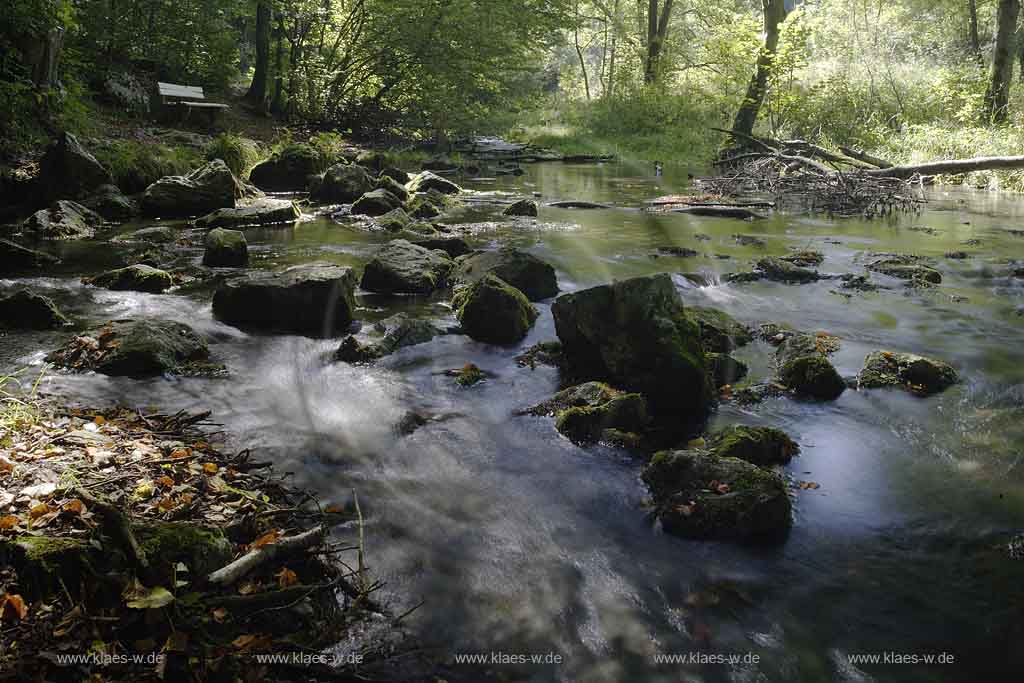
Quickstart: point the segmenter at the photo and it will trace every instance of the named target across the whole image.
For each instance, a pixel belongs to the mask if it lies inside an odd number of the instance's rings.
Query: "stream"
[[[367,560],[374,575],[387,582],[382,598],[398,615],[423,601],[406,625],[443,659],[462,653],[557,655],[562,662],[494,667],[515,681],[930,681],[1007,680],[1024,673],[1024,560],[1012,560],[1006,545],[1024,526],[1024,279],[1011,277],[1011,261],[1023,262],[1024,199],[934,187],[924,212],[870,221],[780,214],[757,222],[642,212],[643,201],[685,189],[685,171],[671,168],[657,178],[645,164],[528,165],[524,176],[458,180],[479,199],[531,196],[603,202],[616,209],[573,210],[542,207],[538,221],[502,218],[500,204],[473,201],[445,216],[444,222],[461,225],[476,248],[516,245],[555,265],[562,292],[652,272],[707,272],[714,284],[702,287],[675,277],[685,303],[717,306],[750,325],[769,321],[840,336],[843,345],[832,361],[843,376],[856,375],[869,351],[882,349],[919,353],[947,361],[959,370],[962,382],[938,396],[919,398],[897,390],[847,391],[835,402],[809,403],[779,397],[747,408],[724,402],[712,417],[712,429],[737,422],[780,427],[801,444],[802,453],[784,469],[788,480],[819,483],[816,489],[793,488],[795,523],[785,543],[765,547],[687,540],[663,534],[646,516],[639,462],[625,452],[602,446],[579,448],[557,433],[550,418],[513,416],[516,411],[549,398],[560,386],[555,368],[521,368],[513,359],[529,345],[556,338],[548,300],[527,339],[515,348],[494,347],[454,334],[402,350],[367,368],[327,360],[340,341],[242,332],[212,318],[209,292],[155,295],[101,290],[79,284],[79,277],[116,265],[110,247],[102,241],[61,244],[69,270],[43,277],[0,281],[0,294],[25,284],[52,296],[68,315],[83,324],[121,317],[161,317],[185,322],[210,339],[213,358],[228,365],[229,379],[166,378],[143,380],[48,372],[41,389],[87,401],[212,411],[238,448],[247,447],[332,501],[346,501],[356,489],[366,520]],[[931,291],[908,290],[899,280],[873,274],[888,290],[842,295],[837,279],[796,286],[770,282],[720,285],[716,275],[748,269],[750,259],[808,247],[825,253],[822,273],[863,273],[867,252],[915,253],[934,258],[944,284]],[[272,268],[319,259],[361,267],[386,236],[316,217],[285,228],[246,229],[254,268]],[[445,298],[385,297],[360,291],[358,316],[365,324],[402,310],[454,324]],[[0,340],[0,372],[36,364],[65,334],[18,332]],[[947,654],[944,664],[875,665],[850,662],[862,653]],[[750,365],[752,381],[771,377],[772,346],[757,341],[734,354]],[[441,372],[473,362],[494,376],[466,389]],[[435,418],[409,436],[399,436],[394,427],[409,409]],[[702,255],[690,258],[653,254],[666,245],[694,248]],[[704,661],[660,662],[658,656],[705,655]],[[765,246],[740,246],[735,234],[758,235]],[[943,254],[963,250],[971,257],[954,261]],[[120,225],[118,233],[154,224]]]

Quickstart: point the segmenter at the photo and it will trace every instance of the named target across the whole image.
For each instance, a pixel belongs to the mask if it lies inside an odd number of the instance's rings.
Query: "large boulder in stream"
[[[782,384],[793,390],[797,395],[818,400],[832,400],[838,398],[846,388],[846,383],[836,370],[814,336],[806,334],[799,333],[790,335],[780,345],[776,351],[776,360],[779,378]]]
[[[579,376],[606,379],[619,388],[642,393],[648,400],[653,414],[679,422],[679,417],[694,422],[702,420],[712,405],[712,387],[698,325],[687,313],[670,276],[660,274],[620,281],[560,296],[552,306],[557,335],[562,343],[566,360]]]
[[[97,227],[104,223],[103,217],[82,205],[72,201],[58,200],[46,209],[39,210],[21,224],[20,231],[27,236],[42,240],[69,240],[90,238],[95,236]]]
[[[150,293],[161,293],[173,286],[174,281],[171,275],[165,271],[148,265],[140,264],[136,264],[109,271],[92,278],[86,278],[82,282],[101,288],[119,291],[136,291]]]
[[[299,191],[305,189],[308,176],[323,173],[326,167],[322,155],[308,143],[294,143],[286,146],[266,160],[253,167],[249,176],[251,182],[262,190],[279,192],[284,191]]]
[[[492,274],[488,274],[459,290],[453,298],[452,305],[456,312],[456,316],[466,334],[476,340],[494,344],[513,344],[523,339],[540,314],[523,293],[503,280]]]
[[[19,272],[34,270],[56,265],[60,263],[60,259],[47,253],[28,248],[6,239],[0,239],[0,275],[6,275]]]
[[[749,344],[753,339],[753,335],[749,327],[741,323],[724,311],[715,308],[691,306],[687,308],[687,312],[698,324],[700,331],[700,337],[706,352],[727,353],[737,348]]]
[[[776,473],[735,457],[722,457],[700,450],[658,452],[641,475],[653,494],[656,514],[664,530],[687,538],[750,541],[777,541],[784,538],[792,523],[791,504],[783,479]]]
[[[100,186],[114,182],[110,172],[89,152],[82,146],[73,134],[65,132],[58,137],[47,149],[40,161],[39,179],[43,186],[43,196],[50,198],[81,198]]]
[[[124,221],[138,215],[140,210],[138,203],[133,199],[125,195],[115,186],[111,184],[106,184],[99,187],[85,199],[81,203],[101,216],[106,220],[111,222]]]
[[[215,159],[183,176],[167,176],[150,185],[145,191],[142,201],[143,212],[148,216],[177,217],[200,215],[225,207],[235,207],[237,198],[244,196],[247,192],[245,186],[234,176],[223,160]]]
[[[381,216],[401,207],[403,203],[399,198],[385,189],[377,189],[365,193],[354,202],[351,209],[352,215]]]
[[[414,245],[406,240],[397,239],[389,242],[380,249],[366,266],[362,277],[361,286],[368,291],[383,293],[396,293],[427,294],[444,287],[453,262],[445,252]]]
[[[555,417],[557,430],[575,443],[584,444],[600,441],[622,443],[624,435],[632,435],[632,441],[638,440],[637,434],[647,427],[649,420],[646,401],[642,395],[618,390],[602,382],[588,382],[559,391],[550,400],[525,410],[527,414]]]
[[[446,195],[461,193],[462,189],[457,184],[438,175],[430,171],[425,170],[413,177],[406,186],[409,193],[423,193],[433,190]]]
[[[248,245],[244,234],[240,231],[216,228],[208,232],[204,240],[204,248],[203,265],[211,267],[242,267],[248,264]]]
[[[403,203],[409,199],[409,193],[404,184],[387,175],[381,174],[376,181],[376,189],[383,189],[397,197]]]
[[[25,289],[21,289],[8,296],[0,298],[0,327],[11,329],[30,329],[39,330],[59,328],[70,323],[68,319],[62,314],[52,300],[48,297],[37,294]]]
[[[930,358],[907,353],[897,353],[886,351],[876,351],[866,357],[864,366],[858,376],[858,388],[896,387],[906,389],[919,395],[929,395],[941,392],[958,381],[958,374],[953,367],[944,362]]]
[[[350,326],[355,309],[354,290],[357,282],[354,269],[321,262],[313,262],[274,272],[266,271],[252,272],[223,282],[213,296],[213,313],[217,319],[239,327],[275,330],[317,336],[329,336]]]
[[[90,370],[109,375],[141,377],[168,374],[191,373],[191,368],[206,362],[210,354],[207,345],[189,326],[175,321],[159,320],[124,319],[109,322],[82,335],[74,337],[63,347],[49,354],[46,360],[60,367],[82,371]]]
[[[821,278],[817,271],[798,265],[785,258],[771,257],[763,257],[756,262],[756,270],[761,273],[764,279],[780,282],[802,284],[816,281]]]
[[[301,213],[295,203],[289,200],[262,198],[245,205],[232,208],[222,208],[210,213],[195,220],[195,226],[202,229],[221,228],[234,228],[248,226],[258,226],[280,224],[292,225],[301,217]]]
[[[331,203],[351,203],[373,188],[373,182],[365,169],[361,166],[353,164],[340,163],[334,165],[327,169],[313,194],[314,198],[320,201]]]
[[[555,270],[551,265],[528,253],[515,248],[508,247],[493,251],[482,251],[457,258],[450,278],[454,286],[470,284],[489,274],[495,275],[520,290],[533,302],[556,296],[559,292]]]

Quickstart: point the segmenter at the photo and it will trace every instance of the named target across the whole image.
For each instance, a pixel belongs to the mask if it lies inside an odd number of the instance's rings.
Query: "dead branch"
[[[959,160],[946,160],[929,162],[913,165],[906,165],[869,170],[865,172],[875,177],[909,179],[917,175],[928,176],[945,174],[958,175],[976,171],[1024,168],[1024,156],[1008,156],[1004,157],[982,157]]]
[[[277,558],[317,546],[322,543],[326,535],[326,529],[321,525],[308,531],[289,537],[281,539],[274,543],[252,550],[225,566],[211,573],[208,577],[208,581],[213,584],[228,585],[232,584],[256,568]]]
[[[861,150],[855,150],[851,148],[840,146],[839,148],[842,153],[850,157],[871,165],[877,168],[892,168],[893,164],[885,160],[867,153]]]

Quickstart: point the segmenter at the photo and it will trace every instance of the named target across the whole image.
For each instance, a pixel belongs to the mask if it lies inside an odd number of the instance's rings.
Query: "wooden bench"
[[[228,104],[205,102],[205,95],[202,87],[159,82],[157,82],[157,92],[160,108],[164,111],[179,112],[179,120],[187,120],[193,110],[207,111],[211,123],[221,111],[229,108]]]

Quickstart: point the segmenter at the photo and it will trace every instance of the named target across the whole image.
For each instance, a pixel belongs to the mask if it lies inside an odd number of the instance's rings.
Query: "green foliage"
[[[185,174],[202,163],[203,156],[199,151],[192,148],[129,140],[116,140],[92,151],[98,160],[106,166],[112,174],[115,182],[121,190],[129,194],[143,191],[152,183],[164,176]]]
[[[222,133],[213,139],[206,149],[205,158],[208,160],[221,159],[236,176],[244,178],[255,164],[259,162],[263,156],[259,145],[254,141],[229,133]]]
[[[319,155],[321,159],[323,167],[327,168],[343,160],[344,152],[348,144],[340,134],[333,132],[321,132],[310,138],[309,143],[316,151]]]

